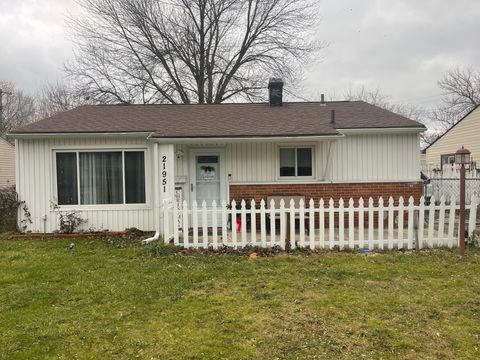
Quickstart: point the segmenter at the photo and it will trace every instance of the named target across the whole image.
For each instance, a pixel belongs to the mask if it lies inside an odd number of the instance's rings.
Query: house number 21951
[[[167,191],[166,184],[167,186],[167,173],[166,168],[167,158],[166,156],[162,156],[162,180],[163,192],[166,193]]]

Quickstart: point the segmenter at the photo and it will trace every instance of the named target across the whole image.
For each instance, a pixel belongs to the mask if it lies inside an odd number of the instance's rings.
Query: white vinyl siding
[[[145,149],[146,172],[145,176],[146,184],[146,194],[147,204],[91,205],[76,206],[81,212],[81,217],[88,220],[81,228],[85,229],[120,231],[133,226],[142,230],[151,230],[155,228],[153,216],[152,201],[152,175],[150,170],[153,165],[151,150],[152,145],[143,138],[137,138],[121,137],[117,138],[105,137],[92,137],[87,139],[66,139],[62,138],[52,139],[18,140],[18,151],[19,181],[17,188],[20,200],[24,201],[32,215],[32,222],[27,229],[36,232],[50,232],[58,230],[58,218],[56,214],[51,208],[51,203],[56,197],[55,189],[54,156],[54,151],[84,149],[88,151],[95,150],[132,150]],[[46,215],[46,222],[41,218]],[[65,208],[72,208],[72,205]]]

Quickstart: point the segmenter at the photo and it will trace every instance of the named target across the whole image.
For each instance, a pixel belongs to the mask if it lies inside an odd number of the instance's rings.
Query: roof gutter
[[[313,141],[333,139],[343,138],[345,134],[339,134],[335,135],[326,135],[304,136],[269,136],[247,137],[191,137],[169,138],[165,138],[149,136],[147,140],[160,143],[198,143],[198,144],[226,142],[232,143],[259,142],[281,142],[304,141]]]
[[[42,138],[52,138],[61,137],[65,138],[88,137],[119,137],[117,136],[126,137],[145,137],[149,138],[154,132],[100,132],[102,133],[94,132],[86,132],[82,133],[77,133],[10,133],[6,135],[8,138],[19,139]]]
[[[375,133],[379,134],[384,133],[417,133],[422,132],[428,129],[425,127],[418,127],[390,128],[387,127],[383,128],[336,128],[336,130],[343,134],[356,134]]]

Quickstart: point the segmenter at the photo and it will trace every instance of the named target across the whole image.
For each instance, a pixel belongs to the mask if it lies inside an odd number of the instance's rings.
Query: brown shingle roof
[[[86,105],[56,115],[13,131],[14,134],[37,133],[85,133],[152,132],[154,137],[241,137],[338,135],[337,129],[346,128],[352,129],[365,128],[418,128],[424,126],[417,122],[361,101],[344,102],[327,102],[324,107],[319,102],[285,103],[279,107],[272,107],[264,103],[253,103],[209,105]],[[330,124],[332,108],[335,110],[335,125]]]

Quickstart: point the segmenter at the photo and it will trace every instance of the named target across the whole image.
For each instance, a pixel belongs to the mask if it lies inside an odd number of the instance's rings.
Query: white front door
[[[211,207],[214,200],[219,207],[222,201],[226,200],[226,182],[224,158],[224,149],[196,149],[191,151],[191,178],[190,176],[191,201],[196,200],[199,207],[202,206],[203,201],[206,201],[207,207]]]

